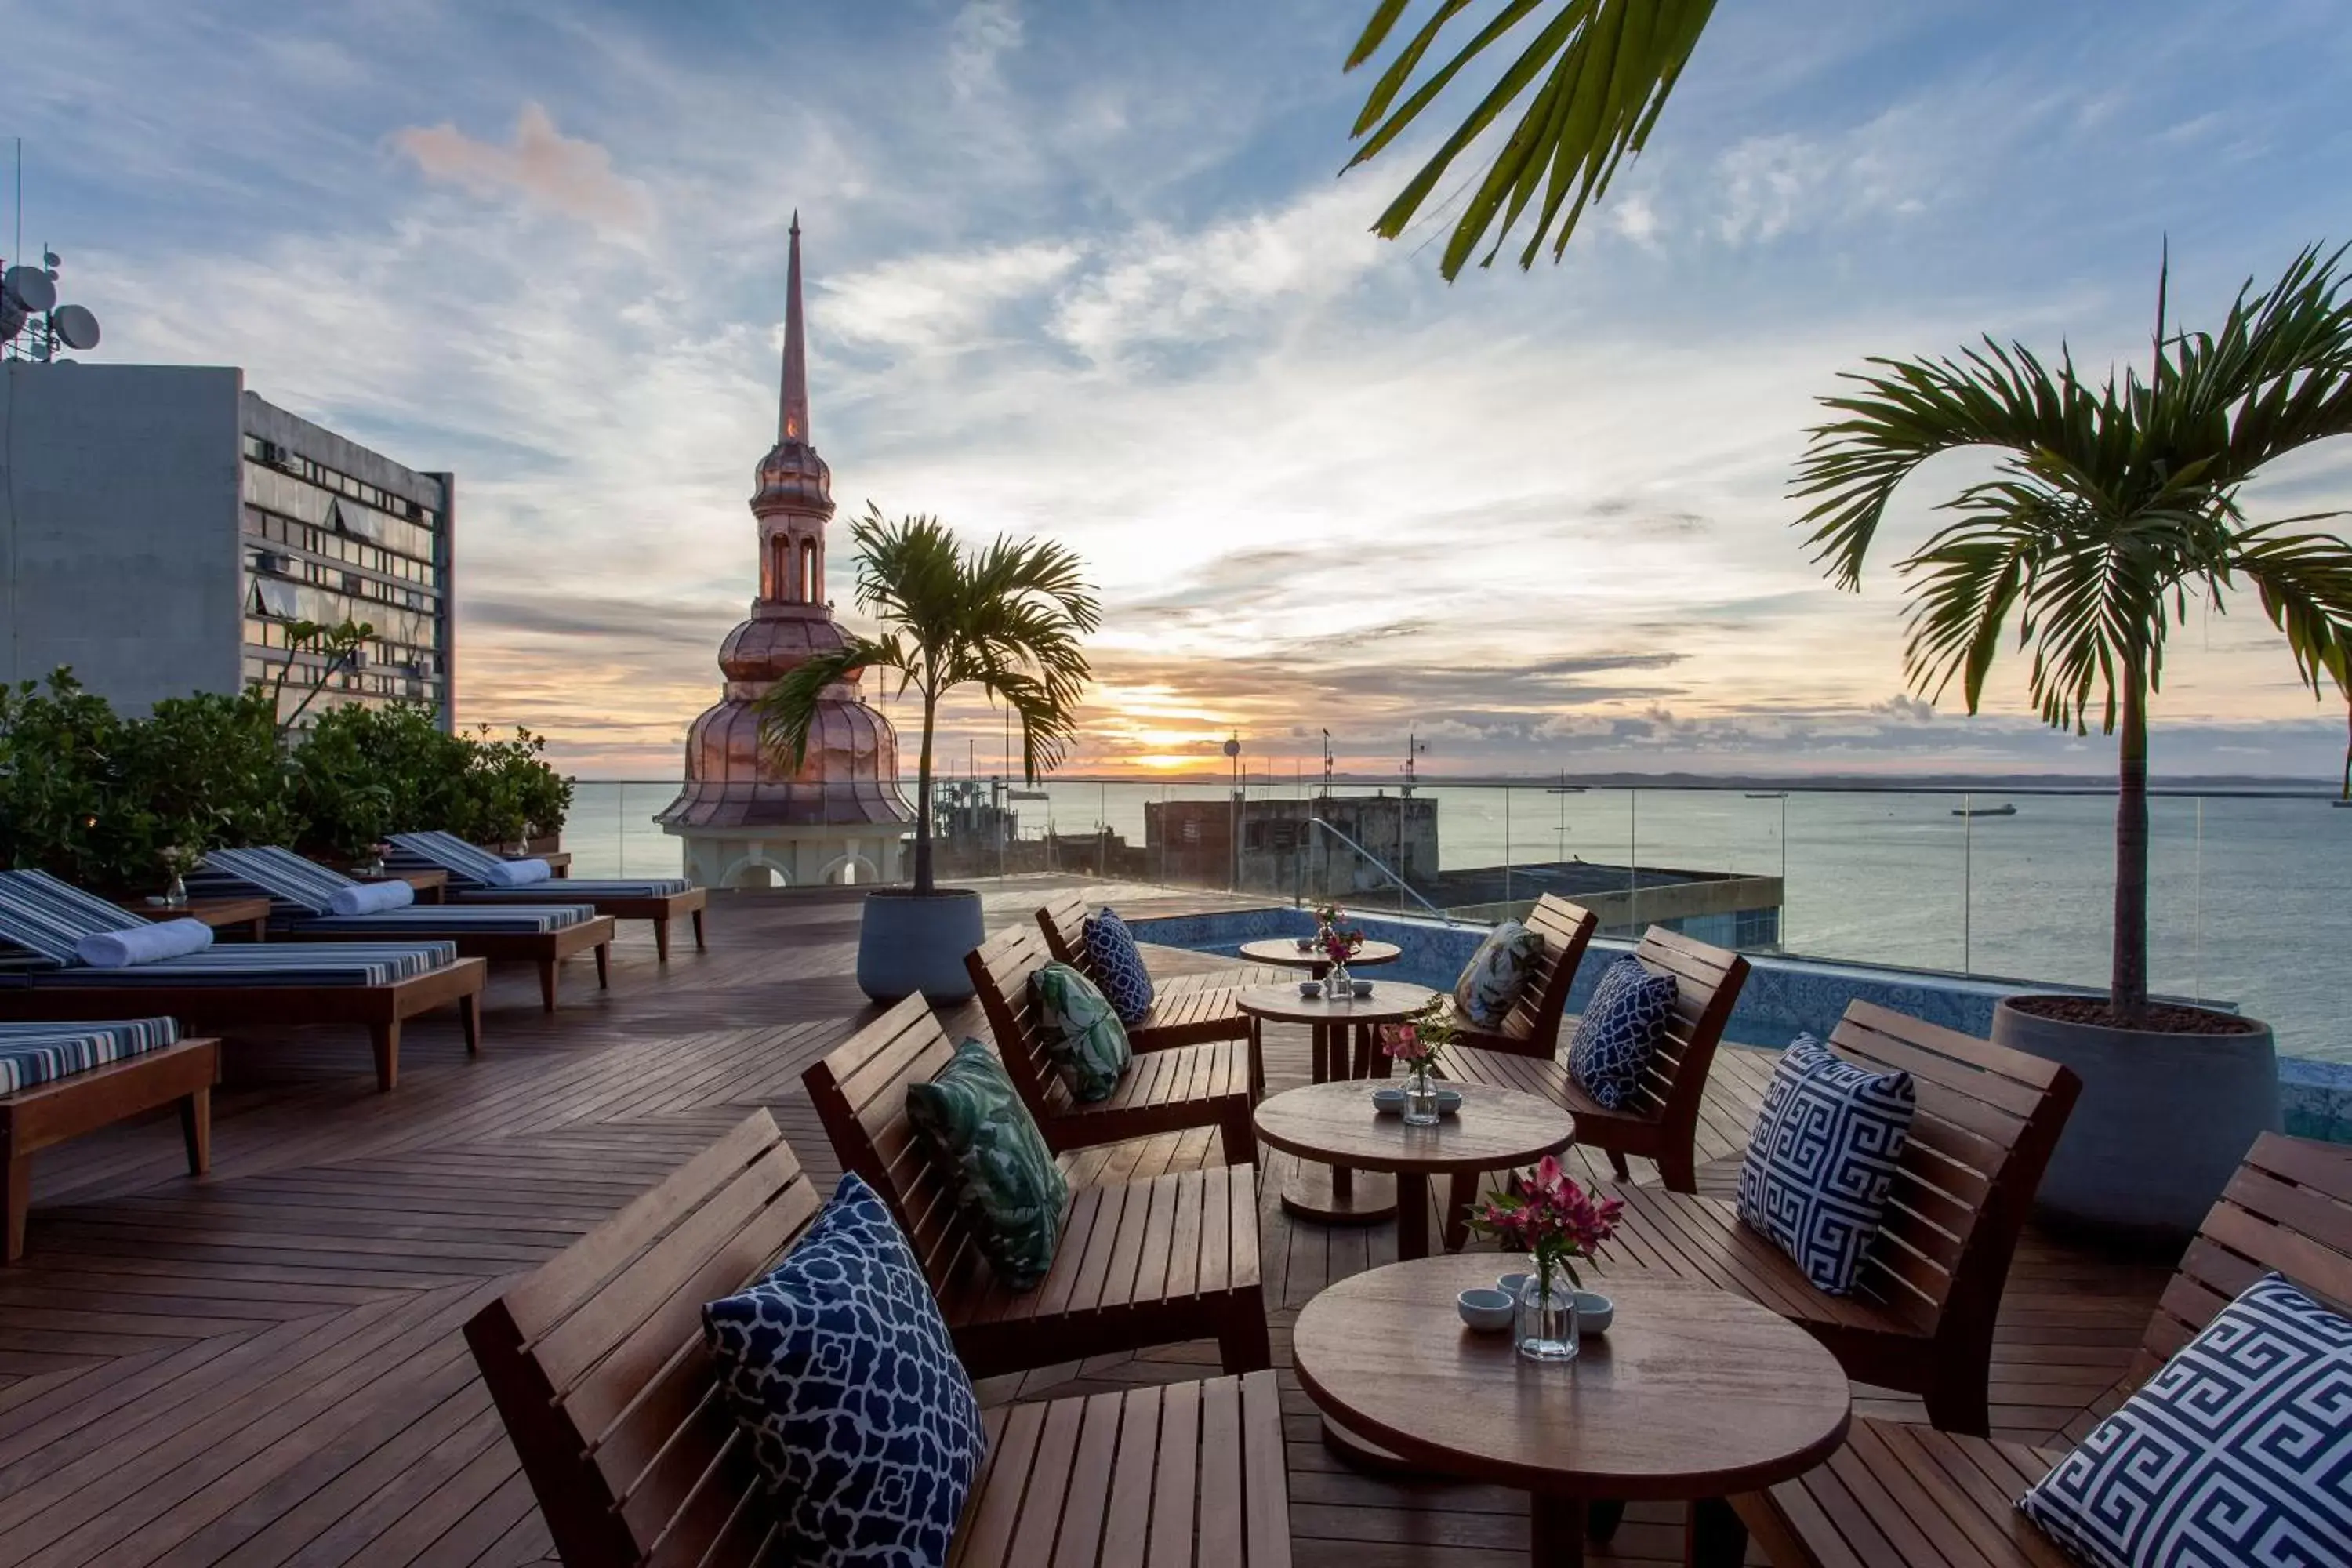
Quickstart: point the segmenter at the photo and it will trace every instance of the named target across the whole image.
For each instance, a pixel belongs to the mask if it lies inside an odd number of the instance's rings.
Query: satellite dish
[[[4,294],[0,294],[0,342],[11,341],[21,331],[27,319],[26,314]]]
[[[86,351],[96,347],[100,338],[100,323],[91,311],[77,303],[57,308],[50,319],[51,331],[58,341],[69,349]]]
[[[22,264],[9,268],[1,281],[16,300],[30,312],[46,311],[55,305],[57,297],[54,280],[39,268]]]

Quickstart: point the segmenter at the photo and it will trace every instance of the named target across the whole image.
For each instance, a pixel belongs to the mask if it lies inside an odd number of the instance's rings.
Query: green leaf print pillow
[[[978,1040],[965,1040],[948,1067],[929,1082],[908,1087],[908,1114],[947,1174],[958,1206],[1000,1279],[1012,1289],[1025,1289],[1043,1280],[1053,1265],[1068,1197],[1068,1182],[994,1053]]]
[[[1031,982],[1033,1000],[1038,1010],[1045,1047],[1076,1100],[1092,1103],[1110,1097],[1132,1057],[1125,1029],[1106,997],[1080,971],[1066,963],[1050,963],[1034,973]]]

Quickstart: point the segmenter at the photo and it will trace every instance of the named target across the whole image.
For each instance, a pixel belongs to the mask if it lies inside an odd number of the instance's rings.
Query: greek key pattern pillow
[[[1500,1027],[1518,1000],[1544,952],[1544,938],[1515,921],[1505,921],[1491,931],[1459,975],[1454,993],[1456,1010],[1473,1026],[1487,1030]]]
[[[752,1454],[775,1493],[789,1563],[824,1563],[834,1568],[936,1568],[946,1562],[954,1531],[983,1456],[984,1436],[977,1399],[911,1250],[883,1202],[853,1173],[796,1246],[770,1274],[736,1295],[704,1305],[705,1331],[730,1408],[751,1439]]]
[[[2098,1568],[2256,1563],[2276,1568],[2321,1568],[2352,1563],[2352,1324],[2273,1272],[2252,1285],[2021,1499],[2019,1509],[2071,1552]]]
[[[1570,1038],[1568,1063],[1571,1078],[1597,1103],[1608,1110],[1620,1109],[1630,1100],[1656,1047],[1658,1039],[1678,997],[1678,981],[1671,974],[1652,974],[1638,958],[1628,953],[1605,970]]]
[[[977,1040],[965,1040],[951,1062],[929,1082],[909,1085],[906,1100],[909,1117],[948,1176],[960,1210],[1000,1279],[1013,1290],[1026,1289],[1045,1279],[1055,1258],[1069,1192],[1067,1180],[994,1053]]]
[[[1111,1096],[1131,1058],[1131,1049],[1122,1024],[1101,992],[1077,968],[1060,963],[1048,963],[1034,973],[1031,985],[1047,1052],[1075,1100],[1083,1102],[1097,1102]]]
[[[1738,1216],[1795,1260],[1812,1285],[1831,1294],[1848,1294],[1868,1246],[1879,1229],[1888,1191],[1916,1110],[1916,1088],[1908,1072],[1879,1072],[1842,1060],[1811,1035],[1801,1035],[1784,1051],[1767,1089],[1741,1168],[1736,1200]]]
[[[1097,984],[1124,1026],[1139,1025],[1150,1013],[1155,999],[1155,987],[1130,930],[1115,911],[1108,908],[1084,921],[1083,934],[1086,952]]]

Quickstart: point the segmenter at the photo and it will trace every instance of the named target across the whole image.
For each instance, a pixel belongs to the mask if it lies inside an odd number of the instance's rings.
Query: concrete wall
[[[85,685],[134,713],[163,697],[239,689],[243,577],[239,540],[241,372],[234,368],[11,363],[0,367],[0,680],[33,679],[68,664]]]

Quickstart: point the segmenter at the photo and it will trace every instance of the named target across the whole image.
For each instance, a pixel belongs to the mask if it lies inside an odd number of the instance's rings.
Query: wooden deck
[[[869,1016],[853,983],[856,905],[749,896],[714,898],[708,954],[682,949],[665,973],[646,937],[624,932],[609,994],[571,987],[560,1012],[544,1017],[527,965],[494,977],[481,1058],[465,1059],[453,1017],[411,1030],[399,1089],[379,1096],[358,1031],[310,1032],[230,1042],[209,1178],[186,1178],[174,1121],[120,1129],[41,1156],[27,1261],[0,1274],[0,1566],[516,1564],[550,1555],[545,1531],[457,1329],[506,1276],[543,1259],[758,1106],[770,1107],[813,1169],[838,1169],[797,1078],[803,1067]],[[2070,1428],[2123,1368],[2168,1270],[2105,1259],[2029,1234],[2003,1306],[1993,1395],[1997,1433],[2035,1438]],[[1294,1532],[1301,1567],[1397,1568],[1525,1560],[1525,1500],[1492,1488],[1395,1483],[1352,1473],[1325,1453],[1312,1408],[1286,1379]],[[1262,1225],[1277,1362],[1297,1310],[1328,1281],[1392,1258],[1394,1227],[1329,1231],[1286,1221],[1268,1190]],[[1725,1190],[1770,1058],[1728,1048],[1718,1058],[1703,1121],[1703,1184]],[[985,1397],[1195,1375],[1217,1359],[1208,1343],[997,1380]],[[1206,1131],[1088,1153],[1083,1163],[1132,1174],[1217,1161],[1214,1134]],[[1680,1525],[1673,1510],[1637,1506],[1601,1563],[1678,1561]],[[1305,1037],[1275,1032],[1266,1062],[1276,1088],[1305,1079]],[[990,894],[991,927],[1022,918],[1056,884],[1036,881]],[[1122,889],[1129,913],[1168,912],[1202,901]],[[1864,1393],[1859,1410],[1916,1415],[1914,1402]],[[1219,967],[1196,954],[1155,953],[1162,972]]]

